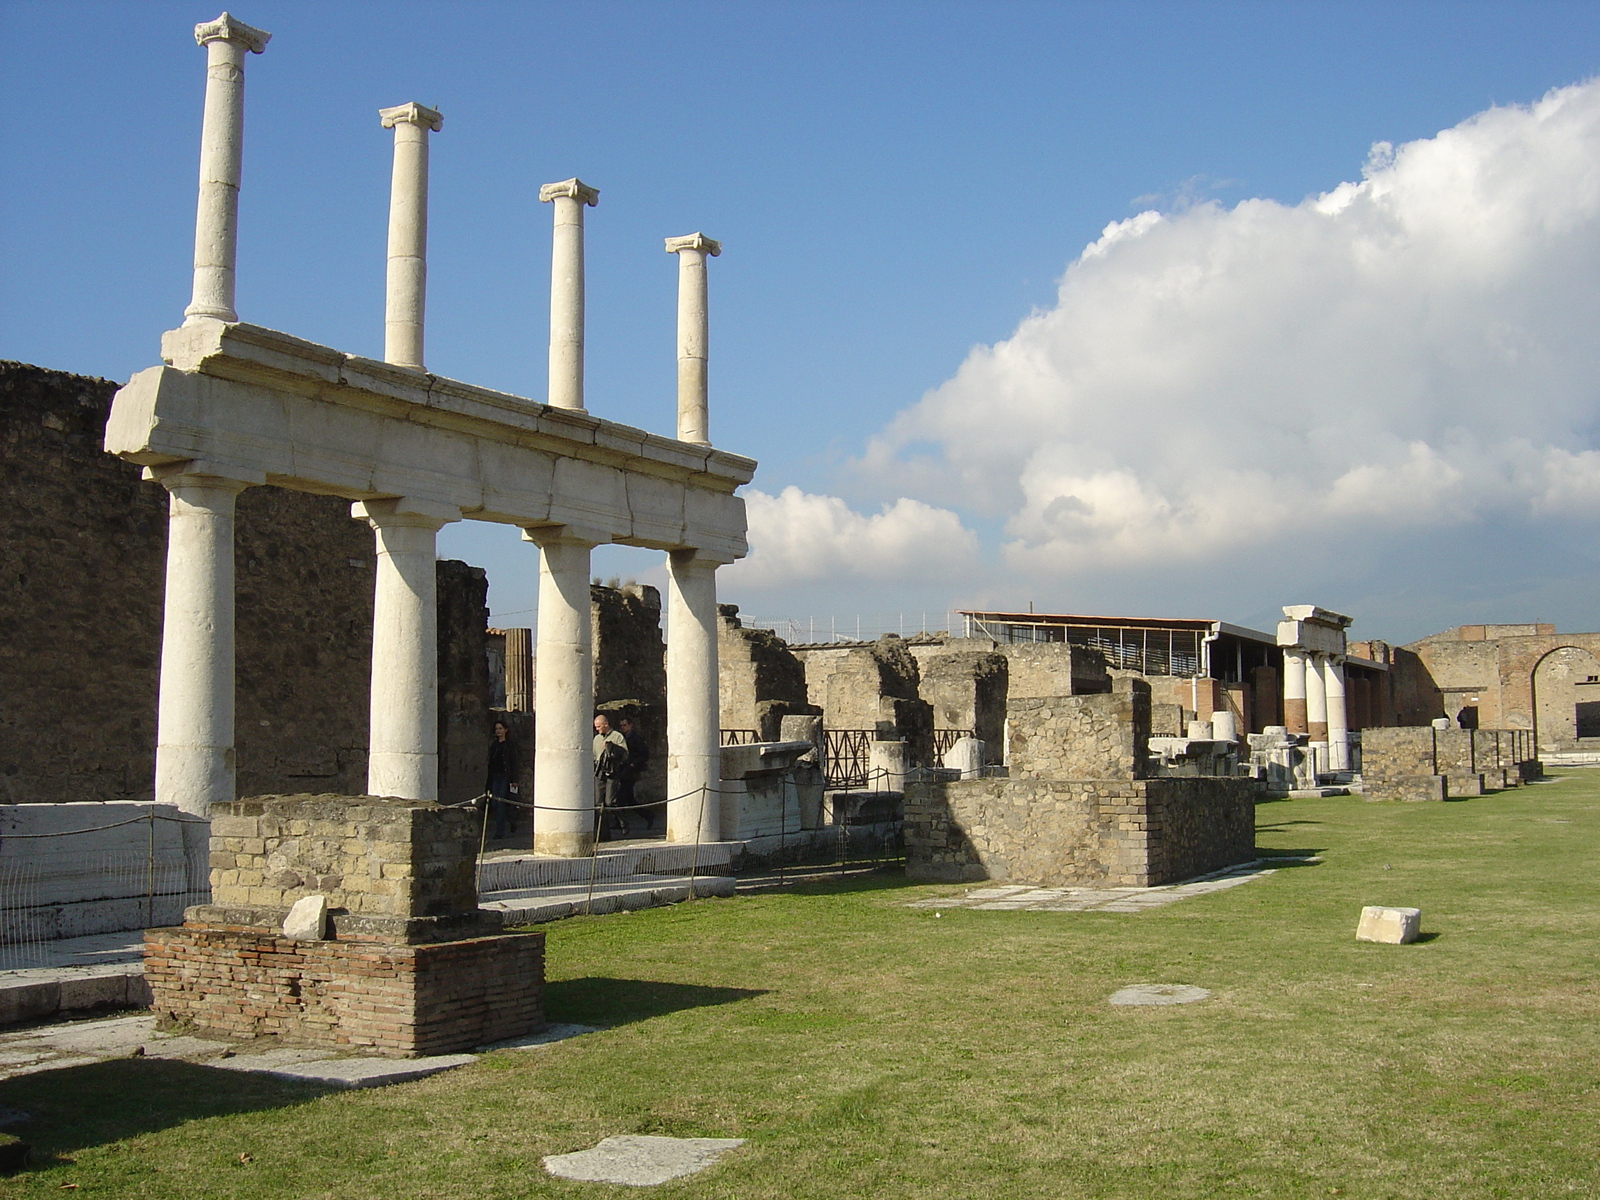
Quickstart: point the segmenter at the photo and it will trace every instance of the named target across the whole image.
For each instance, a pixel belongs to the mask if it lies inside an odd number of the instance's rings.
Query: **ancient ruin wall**
[[[931,707],[935,729],[965,729],[984,742],[992,760],[998,761],[1002,750],[1009,686],[1009,659],[996,651],[959,651],[950,653],[917,657],[920,667],[919,694]]]
[[[7,636],[0,642],[0,762],[0,796],[10,803],[151,798],[168,497],[158,484],[141,482],[139,469],[103,453],[101,439],[115,383],[13,363],[0,365],[0,539],[6,546],[7,569],[0,579],[0,601],[9,617]],[[344,501],[263,487],[248,489],[239,497],[237,523],[237,750],[241,791],[364,790],[374,551],[370,531],[351,520]]]
[[[630,716],[649,747],[650,756],[645,774],[635,786],[639,802],[656,802],[666,799],[667,725],[667,694],[664,644],[661,625],[662,606],[659,590],[649,585],[629,584],[619,587],[595,585],[590,587],[591,625],[594,653],[594,694],[597,711],[610,713],[614,722],[624,715]]]
[[[739,618],[737,605],[719,605],[718,643],[720,727],[725,729],[754,730],[762,741],[777,741],[784,716],[814,714],[822,710],[809,704],[804,664],[783,640],[770,630],[745,628]]]
[[[1103,655],[1092,649],[1067,643],[1017,643],[996,646],[1009,659],[1008,696],[1012,699],[1103,693],[1111,690],[1111,678]]]
[[[1121,679],[1114,693],[1083,696],[1013,699],[1008,705],[1008,730],[1007,761],[1012,779],[1085,780],[1132,780],[1144,776],[1150,733],[1150,688],[1141,680]]]
[[[491,722],[490,676],[487,649],[487,576],[484,570],[456,560],[442,560],[437,563],[439,730],[439,800],[447,804],[464,802],[484,793]]]
[[[908,760],[913,765],[931,764],[933,717],[931,706],[918,695],[919,672],[916,661],[901,638],[887,635],[866,646],[799,648],[795,652],[804,664],[808,697],[812,704],[821,706],[825,725],[830,729],[877,729],[880,738],[906,740]]]

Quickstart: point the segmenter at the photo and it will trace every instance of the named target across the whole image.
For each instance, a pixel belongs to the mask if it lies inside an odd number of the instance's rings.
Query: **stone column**
[[[1325,674],[1326,655],[1312,651],[1308,656],[1305,675],[1307,728],[1310,741],[1314,743],[1326,743],[1328,730]]]
[[[271,35],[237,21],[225,12],[216,20],[195,26],[194,37],[207,51],[207,75],[201,143],[192,300],[185,312],[186,321],[208,318],[231,322],[239,320],[235,308],[235,280],[238,199],[242,160],[244,59],[246,52],[262,53]]]
[[[677,436],[680,441],[709,446],[707,353],[708,337],[708,302],[706,258],[720,255],[721,244],[697,232],[690,235],[665,239],[666,252],[678,255],[679,281],[677,323]]]
[[[1307,730],[1307,658],[1305,650],[1287,646],[1283,651],[1283,723],[1288,734],[1305,734]]]
[[[584,316],[585,294],[584,259],[584,207],[597,205],[599,191],[574,178],[540,187],[539,201],[554,204],[550,326],[548,403],[554,407],[584,410]]]
[[[1323,675],[1326,695],[1326,719],[1330,769],[1337,771],[1348,770],[1350,765],[1349,740],[1344,669],[1344,659],[1338,655],[1325,658]]]
[[[388,235],[385,319],[385,362],[423,371],[428,186],[429,134],[442,129],[442,116],[436,111],[413,102],[379,111],[382,127],[394,129],[394,150]]]
[[[594,852],[593,704],[593,662],[590,607],[590,552],[603,538],[577,536],[565,527],[526,529],[522,535],[539,546],[541,555],[538,603],[534,785],[534,852],[576,858]]]
[[[438,687],[436,534],[443,525],[460,518],[459,509],[406,498],[360,501],[352,506],[352,516],[367,521],[375,531],[377,549],[370,694],[368,794],[415,800],[438,799]]]
[[[506,708],[512,712],[533,712],[533,663],[532,630],[524,628],[505,629],[505,674]]]
[[[720,772],[717,624],[715,571],[721,562],[691,549],[668,553],[667,705],[668,709],[668,840],[672,842],[714,841],[720,839]]]
[[[235,597],[234,524],[236,499],[247,483],[210,475],[173,473],[159,478],[169,492],[169,522],[159,691],[154,799],[199,817],[208,817],[211,803],[235,800]]]

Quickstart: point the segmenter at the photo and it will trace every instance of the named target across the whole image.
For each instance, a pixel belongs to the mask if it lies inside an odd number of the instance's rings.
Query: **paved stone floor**
[[[743,1139],[683,1138],[646,1135],[616,1135],[605,1139],[589,1150],[544,1157],[543,1162],[550,1175],[573,1180],[640,1186],[654,1186],[700,1171],[714,1164],[723,1154],[743,1144]]]
[[[155,1029],[155,1015],[139,1014],[52,1024],[0,1034],[0,1079],[130,1057],[179,1059],[219,1069],[256,1072],[339,1087],[370,1087],[416,1079],[474,1061],[478,1054],[468,1053],[409,1059],[381,1058],[314,1048],[279,1045],[273,1038],[254,1044],[163,1033]],[[595,1030],[583,1025],[552,1025],[542,1032],[482,1049],[531,1049]]]
[[[1314,858],[1267,858],[1181,883],[1159,887],[1049,888],[1021,885],[982,887],[945,897],[918,900],[908,907],[938,909],[964,908],[991,911],[1098,912],[1135,913],[1234,887],[1274,873],[1278,865],[1297,865],[1319,861]]]

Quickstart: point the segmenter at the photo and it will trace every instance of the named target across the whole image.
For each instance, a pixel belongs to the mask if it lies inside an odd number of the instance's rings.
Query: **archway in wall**
[[[1536,743],[1540,750],[1574,749],[1581,739],[1600,739],[1600,657],[1580,647],[1564,646],[1549,651],[1535,665],[1531,679]]]

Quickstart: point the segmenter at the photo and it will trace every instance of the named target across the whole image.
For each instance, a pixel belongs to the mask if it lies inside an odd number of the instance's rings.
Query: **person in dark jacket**
[[[625,838],[629,831],[625,816],[617,811],[618,799],[628,759],[627,743],[620,732],[612,729],[608,716],[604,713],[594,716],[593,755],[597,806],[600,810],[600,841],[619,834]]]
[[[509,802],[517,791],[520,765],[508,725],[504,721],[496,720],[493,726],[493,736],[489,749],[487,775],[485,790],[490,798],[491,815],[494,821],[494,839],[501,839],[515,832],[517,823],[516,808]]]

